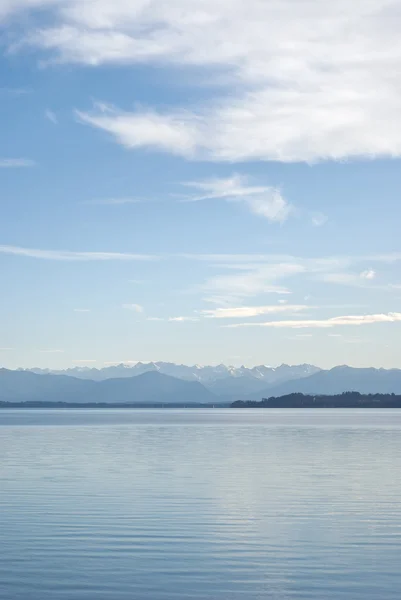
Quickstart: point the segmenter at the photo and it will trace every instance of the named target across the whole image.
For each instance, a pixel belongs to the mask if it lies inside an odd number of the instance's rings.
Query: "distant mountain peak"
[[[93,390],[92,385],[105,384],[101,389],[107,389],[109,384],[114,390],[116,385],[134,389],[141,382],[158,382],[162,388],[173,380],[181,380],[174,385],[193,384],[191,393],[200,388],[207,392],[226,400],[240,399],[249,400],[272,396],[280,396],[292,393],[323,394],[329,395],[350,391],[357,391],[361,393],[401,393],[401,369],[354,368],[346,365],[340,365],[328,370],[322,370],[311,364],[291,365],[283,364],[276,368],[261,364],[253,367],[237,367],[221,364],[213,366],[203,365],[188,366],[165,362],[140,362],[130,365],[122,363],[98,369],[89,367],[78,367],[57,371],[47,369],[15,370],[0,369],[0,397],[6,393],[6,378],[20,376],[19,384],[23,390],[26,386],[33,392],[33,381],[39,389],[41,385],[50,386],[56,378],[63,389],[83,383],[89,390]],[[129,379],[136,379],[136,383],[130,383]],[[107,384],[113,381],[121,382]]]
[[[196,364],[191,366],[160,361],[138,361],[137,363],[131,364],[124,363],[109,365],[103,368],[81,367],[76,367],[64,370],[52,371],[45,369],[32,369],[32,373],[43,374],[50,373],[54,375],[63,375],[80,379],[99,381],[111,379],[121,379],[135,377],[149,372],[162,374],[186,381],[199,382],[212,392],[225,396],[241,394],[246,396],[262,388],[266,389],[283,382],[308,376],[319,371],[317,367],[310,365],[289,366],[285,365],[275,368],[263,364],[253,367],[226,365],[222,363],[215,365],[204,365]]]

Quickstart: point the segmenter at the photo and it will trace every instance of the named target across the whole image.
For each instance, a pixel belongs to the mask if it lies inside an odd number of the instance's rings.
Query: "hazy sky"
[[[401,164],[401,0],[39,0],[0,0],[1,55],[0,70],[0,365],[8,367],[90,365],[142,360],[162,360],[187,363],[273,364],[310,362],[325,367],[346,363],[357,366],[401,367]]]

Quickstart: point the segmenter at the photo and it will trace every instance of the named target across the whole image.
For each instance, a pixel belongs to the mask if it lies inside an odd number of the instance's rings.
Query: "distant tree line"
[[[96,403],[92,402],[82,403],[47,401],[28,401],[16,402],[0,401],[0,409],[41,409],[45,408],[50,409],[123,409],[172,408],[229,408],[229,403],[190,403],[152,403],[148,402],[126,403],[106,403],[102,402]]]
[[[260,401],[236,401],[230,405],[234,408],[401,408],[401,395],[389,394],[362,394],[350,391],[337,395],[305,395],[301,393],[295,393],[279,397],[264,398]]]

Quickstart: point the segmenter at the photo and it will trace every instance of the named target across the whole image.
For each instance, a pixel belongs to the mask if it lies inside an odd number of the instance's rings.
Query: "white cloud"
[[[319,212],[316,212],[311,214],[312,224],[316,227],[320,227],[324,225],[328,220],[328,216],[323,213]]]
[[[232,307],[240,305],[247,298],[273,293],[283,295],[291,294],[291,290],[282,283],[293,278],[318,278],[324,281],[334,281],[338,284],[338,269],[350,268],[366,261],[366,257],[337,256],[321,258],[304,258],[291,256],[267,255],[203,255],[196,257],[201,260],[210,260],[214,267],[224,272],[208,278],[204,284],[195,289],[205,294],[204,300],[221,306]],[[355,278],[361,286],[364,282],[358,277]],[[347,274],[345,282],[349,283],[349,278]],[[378,260],[384,258],[379,255]]]
[[[55,113],[49,109],[48,108],[45,112],[45,117],[51,122],[56,125],[58,124],[58,119]]]
[[[144,307],[138,304],[123,304],[123,308],[126,309],[139,313],[143,313],[144,311]]]
[[[286,254],[248,254],[237,254],[233,253],[229,254],[200,254],[182,253],[175,255],[179,258],[194,260],[204,261],[212,263],[249,263],[253,264],[258,263],[271,263],[301,261],[305,264],[319,267],[319,270],[329,269],[331,270],[344,268],[363,263],[371,263],[375,262],[392,264],[401,261],[401,253],[394,253],[388,254],[362,255],[330,255],[322,258],[312,257],[303,257]]]
[[[127,113],[110,107],[106,110],[102,107],[98,112],[87,113],[80,111],[76,112],[78,119],[82,122],[110,133],[123,145],[131,149],[145,147],[171,152],[180,156],[189,157],[194,156],[198,136],[195,124],[191,124],[185,115],[160,115],[150,110],[143,113]]]
[[[228,85],[227,96],[215,99],[214,105],[198,109],[159,114],[150,109],[129,113],[116,112],[107,120],[96,121],[96,115],[81,115],[94,120],[92,124],[110,131],[129,147],[152,146],[188,156],[201,155],[220,160],[260,159],[290,161],[346,158],[356,156],[398,156],[401,152],[401,135],[394,125],[399,120],[400,100],[398,71],[401,60],[401,52],[398,41],[400,14],[397,0],[362,0],[331,2],[327,0],[309,0],[307,7],[298,0],[222,0],[218,2],[204,0],[195,8],[185,0],[139,0],[134,4],[125,0],[89,0],[83,4],[81,0],[3,0],[0,7],[0,18],[27,8],[53,8],[43,28],[27,31],[21,45],[28,43],[46,51],[51,59],[95,65],[139,63],[217,68]]]
[[[64,353],[64,350],[60,349],[45,349],[43,350],[39,350],[40,353],[53,354]]]
[[[13,88],[1,87],[0,90],[0,94],[2,94],[14,96],[23,96],[30,93],[31,90],[24,88]]]
[[[376,272],[372,269],[368,269],[359,273],[343,272],[326,273],[321,276],[321,279],[326,282],[331,283],[354,286],[359,287],[366,287],[376,276]]]
[[[76,308],[75,307],[74,312],[81,313],[86,313],[91,312],[90,309],[84,309]]]
[[[217,71],[225,82],[227,91],[206,106],[162,113],[149,109],[128,113],[118,111],[109,115],[80,113],[82,119],[113,134],[118,141],[130,147],[154,147],[190,157],[197,156],[226,161],[253,160],[303,161],[401,155],[401,101],[399,71],[401,63],[399,36],[401,14],[399,0],[307,0],[202,0],[195,4],[186,0],[62,0],[1,0],[0,21],[23,10],[49,9],[41,26],[29,30],[19,39],[21,28],[33,19],[20,19],[13,50],[23,49],[26,44],[39,48],[48,60],[89,65],[138,63],[191,67],[205,81],[205,70],[214,79]]]
[[[0,351],[10,351],[15,349],[11,347],[2,347],[1,349],[0,347]]]
[[[135,365],[141,362],[143,363],[147,361],[129,360],[120,360],[118,361],[107,361],[103,362],[104,365],[108,365],[112,366],[119,365]]]
[[[24,168],[31,167],[35,166],[36,163],[32,160],[23,158],[12,158],[10,159],[0,159],[0,168]]]
[[[193,322],[198,321],[200,320],[196,317],[190,317],[180,316],[178,317],[171,317],[167,320],[170,322]]]
[[[202,310],[202,315],[208,318],[215,318],[219,319],[230,318],[242,318],[251,317],[269,314],[284,313],[286,312],[291,313],[297,313],[309,309],[309,306],[301,305],[269,305],[267,306],[239,307],[225,308],[219,308],[212,310]]]
[[[378,323],[401,322],[401,313],[391,312],[393,313],[382,314],[342,316],[318,320],[298,320],[272,321],[261,323],[244,323],[223,326],[228,328],[245,327],[259,327],[282,328],[328,328],[340,326],[358,326]]]
[[[376,272],[372,269],[368,269],[370,270],[366,270],[360,273],[360,275],[359,275],[361,279],[369,280],[373,280],[376,276]]]
[[[271,186],[256,186],[250,185],[247,177],[237,174],[235,174],[228,178],[218,178],[192,182],[186,182],[184,185],[194,188],[204,193],[196,196],[191,196],[186,200],[197,201],[212,199],[223,199],[229,202],[239,202],[244,203],[253,214],[264,217],[273,222],[282,222],[286,220],[291,213],[292,207],[283,196],[280,190]]]
[[[157,257],[149,255],[126,253],[104,252],[80,252],[70,251],[44,250],[18,247],[12,246],[0,245],[0,253],[18,256],[22,256],[39,259],[65,261],[108,261],[112,260],[129,261],[155,260]]]
[[[349,285],[363,285],[359,275],[345,272],[340,272],[336,273],[325,273],[319,277],[321,280],[328,283],[340,284]]]
[[[293,259],[293,262],[281,262],[280,257],[276,257],[277,262],[254,263],[240,262],[238,264],[229,262],[215,266],[224,269],[224,273],[210,277],[203,285],[198,286],[197,290],[205,294],[204,300],[214,303],[231,307],[242,303],[244,299],[266,294],[273,294],[286,295],[291,293],[287,287],[279,284],[281,281],[307,272],[305,265]]]

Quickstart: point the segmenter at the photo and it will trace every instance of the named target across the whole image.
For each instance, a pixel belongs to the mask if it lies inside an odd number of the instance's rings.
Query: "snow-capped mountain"
[[[252,392],[292,380],[308,377],[321,370],[313,365],[304,364],[292,366],[284,364],[278,367],[273,367],[261,365],[250,368],[243,366],[239,367],[229,366],[222,364],[215,366],[205,366],[197,365],[189,366],[159,361],[161,362],[139,362],[133,365],[123,364],[108,366],[101,369],[86,367],[78,367],[55,371],[44,369],[31,369],[30,371],[37,374],[55,374],[71,376],[81,379],[99,381],[110,379],[134,377],[144,373],[153,371],[187,381],[198,381],[215,393],[222,395],[231,395],[234,390],[240,390],[245,393]]]

